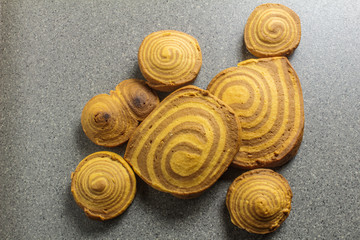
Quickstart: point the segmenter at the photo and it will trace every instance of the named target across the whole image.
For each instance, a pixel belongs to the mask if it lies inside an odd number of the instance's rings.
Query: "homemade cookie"
[[[97,95],[87,102],[82,112],[81,121],[83,130],[89,139],[98,145],[109,147],[117,146],[127,141],[135,129],[138,125],[138,121],[142,121],[159,103],[159,99],[156,93],[146,85],[144,81],[135,79],[129,79],[123,81],[117,85],[116,90],[110,92],[110,95],[106,94],[101,94]]]
[[[297,14],[286,6],[279,4],[273,4],[267,3],[259,6],[252,12],[246,23],[244,35],[245,44],[250,53],[257,57],[263,57],[282,56],[291,54],[299,44],[301,36],[301,27],[300,20]]]
[[[241,128],[237,117],[231,108],[205,90],[192,86],[186,86],[174,92],[164,99],[159,105],[139,126],[129,140],[124,157],[132,166],[136,174],[155,189],[172,194],[180,198],[190,198],[195,197],[208,188],[217,180],[228,167],[239,149]]]
[[[226,200],[226,205],[230,214],[232,223],[238,227],[246,230],[249,232],[259,234],[265,234],[275,231],[288,216],[291,209],[292,191],[286,179],[281,175],[269,169],[256,169],[244,173],[233,181],[228,190]]]
[[[202,62],[202,57],[200,47],[196,39],[193,37],[185,33],[173,30],[163,30],[161,31],[153,32],[144,39],[139,49],[138,56],[138,61],[140,69],[148,84],[152,88],[161,91],[169,92],[192,82],[197,76],[200,70]]]
[[[242,128],[242,144],[238,154],[234,157],[233,165],[243,168],[248,169],[263,167],[274,167],[282,165],[292,158],[296,154],[302,140],[304,124],[304,112],[302,92],[300,82],[296,73],[290,64],[286,57],[272,57],[274,58],[252,59],[239,63],[238,67],[232,67],[224,70],[212,79],[208,87],[209,91],[233,108],[240,120]]]
[[[136,188],[136,179],[132,170],[126,161],[120,156],[114,153],[104,151],[94,153],[88,156],[81,161],[74,172],[71,175],[72,180],[71,187],[71,191],[76,202],[84,211],[89,218],[100,220],[105,220],[113,218],[119,215],[125,211],[134,199]]]

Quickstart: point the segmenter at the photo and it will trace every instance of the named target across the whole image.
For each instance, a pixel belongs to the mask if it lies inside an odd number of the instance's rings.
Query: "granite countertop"
[[[102,1],[41,1],[1,0],[0,5],[0,107],[0,239],[227,239],[357,239],[360,235],[360,96],[359,74],[360,70],[360,5],[358,1],[342,0],[307,0],[277,1],[291,8],[300,16],[302,27],[302,38],[299,46],[289,59],[300,78],[304,97],[305,123],[304,138],[297,156],[289,164],[275,170],[287,178],[294,194],[290,216],[276,232],[262,236],[251,234],[237,228],[231,223],[225,204],[225,196],[230,183],[244,171],[230,168],[218,181],[200,197],[189,200],[181,200],[151,188],[138,178],[137,193],[133,203],[120,217],[104,222],[89,220],[76,204],[70,192],[70,174],[85,156],[98,150],[111,150],[123,156],[125,146],[109,149],[94,145],[83,133],[80,122],[81,111],[86,102],[96,94],[107,93],[121,81],[130,78],[143,78],[138,68],[137,52],[143,38],[151,32],[164,29],[180,30],[197,38],[202,49],[203,64],[195,84],[203,89],[218,72],[252,56],[246,49],[243,42],[243,32],[247,18],[255,7],[265,1],[237,1],[233,0],[217,1],[120,1],[116,0]]]

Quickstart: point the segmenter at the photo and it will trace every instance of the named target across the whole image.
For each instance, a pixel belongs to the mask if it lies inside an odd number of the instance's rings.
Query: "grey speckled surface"
[[[134,1],[75,1],[1,0],[0,91],[0,239],[200,239],[357,239],[360,235],[360,166],[360,96],[359,74],[360,70],[360,1],[301,0],[280,1],[299,14],[302,24],[302,37],[299,47],[289,59],[300,77],[303,90],[306,121],[303,143],[295,159],[278,170],[288,179],[294,194],[291,215],[276,232],[263,236],[257,236],[238,229],[231,224],[224,202],[228,185],[243,171],[231,169],[212,187],[199,198],[190,200],[180,200],[152,189],[139,180],[137,194],[132,206],[121,216],[105,223],[89,220],[75,203],[70,192],[70,175],[80,160],[90,153],[105,149],[92,144],[83,134],[80,124],[80,114],[85,103],[96,94],[109,92],[122,80],[135,77],[142,78],[137,65],[137,50],[143,38],[152,31],[163,29],[175,29],[189,33],[198,39],[203,53],[203,65],[195,84],[204,88],[218,72],[251,57],[243,45],[243,32],[247,18],[253,9],[264,1]],[[123,155],[124,147],[111,149]]]

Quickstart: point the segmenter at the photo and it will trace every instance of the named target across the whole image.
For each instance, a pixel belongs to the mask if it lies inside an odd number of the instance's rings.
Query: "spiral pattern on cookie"
[[[114,153],[108,152],[98,152],[88,156],[80,162],[74,173],[72,175],[72,183],[71,188],[74,198],[78,205],[82,208],[88,217],[101,220],[105,220],[113,218],[125,211],[131,203],[135,195],[136,187],[136,181],[134,173],[126,161],[120,156]]]
[[[128,79],[123,81],[117,86],[115,91],[111,91],[110,95],[106,94],[100,94],[95,96],[87,102],[82,112],[81,118],[81,122],[83,130],[89,139],[98,145],[109,147],[117,146],[127,141],[137,126],[139,121],[143,120],[157,105],[159,103],[159,99],[156,93],[151,90],[143,81],[135,79]]]
[[[125,155],[125,159],[131,164],[134,170],[143,180],[156,189],[173,194],[178,197],[187,198],[196,196],[214,183],[226,169],[239,149],[240,129],[239,122],[233,111],[219,100],[213,97],[205,90],[191,86],[182,88],[168,96],[138,127],[128,143]]]
[[[226,202],[233,224],[252,233],[265,234],[276,230],[280,225],[289,215],[291,208],[292,191],[286,179],[281,175],[269,169],[255,169],[247,172],[236,178],[229,188],[227,195]]]
[[[157,90],[164,91],[171,91],[192,81],[195,79],[200,69],[202,61],[201,51],[197,40],[193,37],[182,32],[171,30],[165,30],[152,33],[145,38],[140,46],[138,55],[139,65],[141,71],[148,82],[149,86]]]
[[[138,125],[138,121],[130,116],[130,115],[119,99],[114,95],[101,94],[92,98],[85,106],[83,110],[81,121],[85,133],[95,144],[112,147],[116,146],[128,140],[131,134]]]
[[[233,108],[240,120],[242,127],[242,145],[233,162],[234,165],[247,169],[262,167],[272,167],[279,166],[285,163],[295,155],[301,142],[303,133],[304,119],[303,101],[301,88],[299,80],[293,68],[285,57],[273,57],[275,58],[254,59],[248,60],[240,63],[238,67],[233,67],[220,72],[210,83],[208,87],[209,91]]]
[[[138,121],[142,121],[157,105],[159,103],[159,99],[156,93],[146,85],[144,81],[135,79],[130,79],[121,82],[116,88],[114,93],[125,102],[128,107],[130,112]]]
[[[266,57],[287,55],[293,52],[293,51],[299,44],[301,36],[301,29],[300,20],[297,14],[285,6],[278,4],[264,4],[259,6],[253,11],[248,19],[245,29],[244,38],[247,49],[254,55],[258,57]]]

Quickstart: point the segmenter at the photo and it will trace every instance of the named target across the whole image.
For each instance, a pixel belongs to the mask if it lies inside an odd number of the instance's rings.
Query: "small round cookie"
[[[299,16],[292,10],[284,5],[267,3],[256,7],[249,17],[245,27],[244,38],[245,44],[250,53],[257,57],[262,57],[283,56],[291,54],[299,44],[301,36],[301,25]]]
[[[159,105],[137,128],[128,143],[124,159],[129,162],[138,176],[155,189],[169,193],[179,198],[191,198],[196,197],[216,182],[228,167],[239,149],[241,128],[238,119],[232,109],[207,91],[193,86],[186,86],[172,93],[162,101]]]
[[[238,153],[234,158],[233,165],[245,169],[249,169],[269,167],[277,167],[283,165],[295,156],[302,141],[304,125],[304,111],[303,98],[300,81],[295,71],[289,62],[286,57],[273,57],[271,58],[250,59],[239,63],[237,67],[233,67],[223,70],[212,79],[207,88],[210,92],[230,106],[235,112],[240,120],[242,128],[242,144]]]
[[[128,79],[119,83],[115,91],[111,91],[110,95],[106,94],[100,94],[95,96],[87,102],[82,112],[81,118],[81,122],[83,130],[89,139],[93,142],[98,145],[109,147],[115,147],[127,141],[135,129],[138,125],[139,121],[141,121],[159,104],[159,99],[156,93],[146,85],[144,81],[136,79]]]
[[[128,108],[129,113],[138,121],[143,121],[152,110],[158,105],[160,101],[158,96],[155,91],[148,87],[145,81],[136,79],[129,79],[123,81],[117,85],[115,91],[110,94],[116,94],[118,98],[122,100]]]
[[[163,30],[154,32],[145,37],[139,48],[138,57],[138,61],[140,69],[143,75],[148,82],[148,85],[152,88],[160,91],[169,92],[190,83],[195,80],[200,70],[202,63],[202,56],[199,44],[195,38],[183,32],[172,30]]]
[[[114,94],[109,95],[107,94],[100,94],[95,96],[87,102],[82,112],[81,119],[82,128],[87,137],[94,143],[101,146],[114,147],[119,145],[127,141],[132,133],[138,125],[138,121],[131,116],[121,100]]]
[[[230,214],[232,223],[238,227],[252,233],[261,234],[269,233],[275,231],[288,216],[291,209],[292,191],[286,179],[281,175],[269,169],[256,169],[244,173],[234,180],[228,190],[226,200],[226,205]]]
[[[136,190],[136,179],[133,171],[126,161],[120,156],[111,152],[104,151],[94,153],[88,156],[81,161],[74,172],[71,175],[72,182],[71,185],[71,191],[76,202],[84,211],[89,218],[100,220],[107,220],[116,217],[125,211],[133,201]]]

